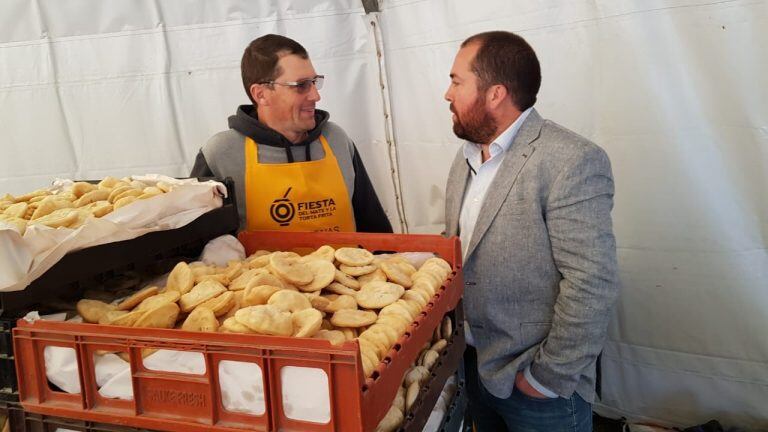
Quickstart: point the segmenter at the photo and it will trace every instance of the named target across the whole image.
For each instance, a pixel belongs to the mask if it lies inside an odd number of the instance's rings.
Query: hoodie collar
[[[308,132],[307,138],[300,142],[295,144],[291,143],[288,139],[278,132],[259,121],[255,107],[252,105],[240,105],[235,115],[229,117],[228,121],[229,127],[251,138],[259,144],[279,147],[304,146],[318,139],[325,124],[331,115],[326,111],[317,109],[315,113],[316,127]]]

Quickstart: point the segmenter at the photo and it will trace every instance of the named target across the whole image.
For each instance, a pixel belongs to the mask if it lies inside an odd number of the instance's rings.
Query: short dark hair
[[[541,83],[541,71],[539,62],[533,49],[523,38],[513,33],[505,31],[491,31],[474,35],[468,38],[461,44],[462,48],[474,43],[479,44],[479,49],[472,63],[472,70],[479,79],[479,89],[484,91],[493,85],[499,84],[504,86],[510,94],[517,108],[522,111],[534,105]]]
[[[267,34],[256,39],[251,42],[244,51],[241,63],[241,72],[244,89],[255,107],[256,103],[250,93],[250,87],[255,84],[273,80],[283,73],[277,65],[280,58],[286,55],[297,55],[304,59],[308,59],[308,54],[306,50],[302,45],[290,38],[284,36],[273,34]]]

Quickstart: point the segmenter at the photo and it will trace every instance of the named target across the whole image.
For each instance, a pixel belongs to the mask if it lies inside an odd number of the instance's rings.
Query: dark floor
[[[625,423],[621,420],[615,420],[599,416],[598,414],[593,414],[593,432],[622,432],[622,428]]]

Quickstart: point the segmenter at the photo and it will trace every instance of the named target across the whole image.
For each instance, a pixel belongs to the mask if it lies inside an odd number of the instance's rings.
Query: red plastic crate
[[[393,347],[370,378],[364,379],[358,344],[355,340],[336,347],[324,340],[238,334],[189,332],[171,329],[152,329],[39,321],[32,323],[20,320],[13,332],[21,404],[28,412],[167,431],[238,431],[246,429],[268,431],[372,431],[387,411],[405,373],[446,313],[457,306],[463,291],[459,240],[432,235],[248,232],[239,236],[249,254],[258,249],[308,251],[325,244],[335,246],[361,246],[373,251],[427,251],[437,253],[454,267],[453,274]],[[288,418],[283,410],[280,373],[285,366],[318,368],[327,374],[330,406],[330,422],[321,424]],[[224,408],[219,390],[218,365],[223,359],[258,364],[262,371],[265,405],[264,415],[253,415],[229,411]],[[134,401],[106,399],[99,394],[95,379],[93,355],[98,349],[129,352]],[[70,394],[50,389],[45,372],[44,347],[49,345],[73,348],[76,353],[80,374],[81,394]],[[199,375],[155,371],[145,368],[141,356],[142,348],[159,348],[203,353],[206,366],[205,374]]]

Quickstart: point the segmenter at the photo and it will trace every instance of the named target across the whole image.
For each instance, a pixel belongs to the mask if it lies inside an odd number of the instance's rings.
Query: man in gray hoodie
[[[253,40],[244,52],[241,67],[244,88],[253,105],[240,105],[235,115],[229,117],[229,130],[217,133],[200,150],[191,173],[193,177],[212,176],[223,178],[229,176],[234,179],[241,229],[291,230],[298,231],[339,231],[392,232],[392,228],[373,187],[354,143],[339,126],[329,121],[329,113],[315,108],[324,77],[316,73],[305,49],[297,42],[284,36],[269,34]]]

